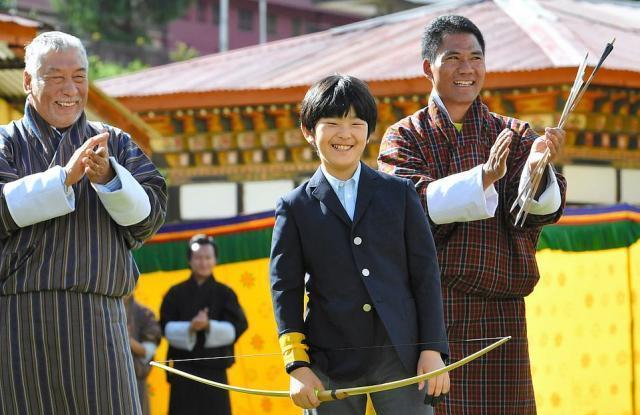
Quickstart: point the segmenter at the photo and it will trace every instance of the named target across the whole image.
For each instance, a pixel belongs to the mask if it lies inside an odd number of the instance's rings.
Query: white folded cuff
[[[205,344],[206,348],[226,346],[231,344],[235,341],[236,335],[235,328],[231,323],[224,321],[210,320],[209,325],[209,330],[206,337]]]
[[[430,183],[427,187],[427,206],[430,218],[435,224],[443,224],[457,222],[463,222],[486,219],[494,216],[498,203],[498,194],[492,184],[485,191],[483,187],[482,172],[482,165],[478,165],[470,170],[448,176]]]
[[[120,165],[114,157],[110,157],[110,161],[113,168],[121,183],[121,189],[114,191],[105,191],[104,186],[93,185],[103,205],[115,222],[122,226],[129,226],[140,222],[148,217],[151,211],[151,207],[148,195],[127,169]]]
[[[184,321],[173,321],[166,324],[165,329],[165,336],[172,347],[182,350],[191,351],[195,347],[196,341],[195,333],[190,331],[190,322]]]
[[[562,202],[561,198],[560,189],[553,169],[551,165],[548,165],[546,188],[537,200],[533,199],[530,204],[528,210],[529,214],[542,215],[547,215],[556,212],[560,207]],[[520,195],[529,180],[531,173],[528,162],[526,163],[520,178],[518,193]],[[524,203],[524,196],[518,200],[518,203],[521,207]]]
[[[63,185],[67,175],[61,166],[56,166],[43,172],[30,175],[5,184],[3,190],[10,214],[15,222],[20,227],[25,227],[57,217],[65,215],[75,210],[75,197],[72,187]]]

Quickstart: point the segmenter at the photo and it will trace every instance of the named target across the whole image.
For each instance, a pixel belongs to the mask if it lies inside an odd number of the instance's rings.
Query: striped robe
[[[381,170],[413,181],[427,210],[426,192],[430,183],[456,173],[466,171],[487,161],[491,148],[500,132],[507,127],[514,131],[505,177],[494,184],[500,200],[494,217],[482,220],[431,225],[442,275],[443,299],[452,362],[489,344],[476,342],[459,342],[463,339],[498,337],[510,335],[514,338],[499,349],[451,373],[451,391],[445,403],[437,408],[437,414],[534,414],[536,410],[529,363],[524,299],[533,289],[539,278],[535,256],[537,241],[543,225],[557,221],[562,213],[562,208],[550,215],[529,215],[523,228],[514,227],[515,214],[508,212],[517,195],[520,177],[532,144],[538,135],[524,122],[490,112],[478,97],[467,111],[460,133],[432,99],[427,107],[391,126],[382,140],[378,162]],[[564,205],[566,180],[556,172],[556,177]]]
[[[125,310],[122,297],[132,292],[139,273],[130,252],[155,233],[164,221],[167,199],[165,181],[150,161],[127,134],[115,128],[87,122],[85,114],[62,134],[48,125],[28,103],[24,117],[0,129],[0,414],[140,414],[140,408],[128,338]],[[9,182],[59,166],[65,166],[75,150],[88,138],[102,132],[98,129],[107,128],[110,134],[108,152],[140,183],[150,200],[151,212],[147,218],[132,226],[119,226],[109,215],[86,177],[74,185],[75,207],[74,212],[20,228],[11,215],[2,188]]]

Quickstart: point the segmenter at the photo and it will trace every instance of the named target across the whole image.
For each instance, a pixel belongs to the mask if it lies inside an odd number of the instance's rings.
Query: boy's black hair
[[[300,117],[301,124],[309,131],[313,131],[317,123],[321,118],[334,117],[345,117],[353,106],[357,117],[367,122],[368,128],[367,138],[372,134],[376,127],[377,115],[377,108],[375,100],[367,85],[361,80],[351,76],[336,74],[326,77],[314,84],[307,92],[301,104]]]
[[[192,252],[199,248],[193,245],[199,245],[197,246],[206,245],[210,245],[213,247],[214,255],[217,259],[217,245],[215,242],[214,238],[205,234],[196,234],[190,239],[187,251],[187,257],[190,262],[192,256]]]
[[[457,15],[444,15],[436,18],[429,23],[424,29],[421,46],[422,46],[422,58],[431,62],[435,61],[438,49],[441,46],[444,35],[450,34],[467,33],[474,35],[481,47],[483,55],[485,51],[485,45],[483,36],[480,30],[472,21],[465,17]]]

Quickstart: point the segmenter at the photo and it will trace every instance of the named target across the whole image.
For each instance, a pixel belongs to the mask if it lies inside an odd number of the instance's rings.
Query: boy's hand
[[[294,370],[290,373],[290,394],[291,398],[296,405],[304,409],[312,409],[317,407],[321,404],[316,395],[316,391],[324,391],[323,385],[318,377],[313,372],[309,367],[301,367]]]
[[[442,360],[440,352],[430,350],[426,350],[421,352],[418,363],[417,370],[418,375],[431,372],[446,366]],[[428,380],[428,384],[427,395],[435,396],[436,397],[449,392],[450,388],[449,373],[445,373],[434,378]],[[424,381],[418,384],[419,391],[424,388]]]

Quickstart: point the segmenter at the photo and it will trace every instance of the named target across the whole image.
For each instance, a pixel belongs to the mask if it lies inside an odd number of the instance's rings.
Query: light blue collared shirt
[[[121,189],[122,185],[120,180],[118,176],[116,175],[111,181],[103,185],[101,184],[96,184],[96,186],[100,191],[109,193],[110,192],[114,192]]]
[[[106,192],[106,193],[113,192],[120,190],[122,187],[121,181],[116,173],[114,177],[111,181],[103,185],[99,184],[94,185],[97,187],[99,191]],[[114,166],[112,165],[115,173],[116,170]],[[111,164],[111,159],[110,162]]]
[[[359,180],[361,169],[360,161],[356,170],[351,178],[345,181],[339,180],[328,173],[324,166],[321,165],[321,169],[325,177],[338,197],[340,202],[352,221],[354,217],[356,203]]]

